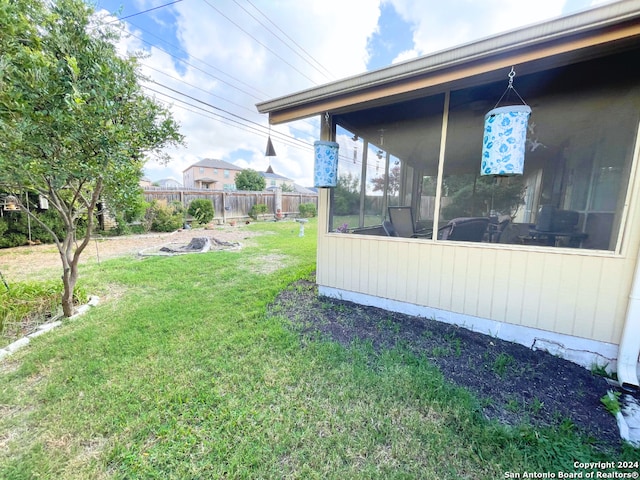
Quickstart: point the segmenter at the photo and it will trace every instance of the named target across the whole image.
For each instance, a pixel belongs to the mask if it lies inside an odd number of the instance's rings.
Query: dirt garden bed
[[[542,351],[535,351],[520,345],[433,320],[405,315],[384,310],[318,296],[317,287],[312,278],[298,281],[295,285],[281,293],[272,307],[275,314],[289,318],[303,337],[316,338],[320,336],[347,346],[357,342],[369,342],[376,351],[399,347],[425,357],[437,367],[446,379],[473,392],[480,400],[479,408],[485,417],[508,425],[517,425],[524,421],[537,427],[552,426],[574,429],[593,439],[593,443],[605,449],[619,447],[621,442],[615,417],[605,409],[600,400],[612,387],[606,379],[578,365]]]

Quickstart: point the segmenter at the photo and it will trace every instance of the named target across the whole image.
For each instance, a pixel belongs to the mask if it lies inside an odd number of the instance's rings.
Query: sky
[[[146,92],[170,109],[185,138],[185,145],[167,150],[171,160],[165,166],[152,157],[146,162],[144,174],[150,181],[172,178],[182,183],[182,171],[203,158],[223,159],[240,167],[265,171],[270,164],[275,172],[307,187],[313,184],[313,142],[319,139],[319,118],[313,118],[269,127],[267,115],[257,113],[256,104],[448,48],[611,2],[598,0],[237,0],[87,0],[105,20],[120,26],[124,33],[117,47],[122,54],[144,55],[140,62],[142,73],[149,79],[143,83]],[[269,134],[276,152],[276,157],[265,157],[265,150]]]

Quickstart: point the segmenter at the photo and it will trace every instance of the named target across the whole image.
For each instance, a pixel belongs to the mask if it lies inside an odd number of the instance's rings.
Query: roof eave
[[[380,69],[295,93],[257,104],[257,108],[260,113],[271,113],[308,105],[339,96],[343,96],[420,76],[427,76],[443,70],[520,51],[555,42],[559,43],[577,36],[599,31],[618,24],[640,19],[640,0],[624,0],[619,2],[501,34]]]

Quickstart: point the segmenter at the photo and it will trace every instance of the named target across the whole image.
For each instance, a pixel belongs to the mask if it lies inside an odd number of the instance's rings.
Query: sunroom
[[[637,173],[640,96],[640,1],[629,0],[515,31],[257,105],[275,124],[320,114],[322,126],[321,139],[339,144],[337,186],[321,189],[317,279],[322,294],[434,318],[556,353],[589,367],[596,363],[618,371],[624,383],[638,385],[638,355],[640,348],[640,315],[633,310],[640,295],[640,281],[633,282],[640,241],[640,211],[637,207],[640,184]],[[481,170],[485,117],[494,107],[526,104],[531,110],[524,141],[524,169],[517,175],[494,175]]]

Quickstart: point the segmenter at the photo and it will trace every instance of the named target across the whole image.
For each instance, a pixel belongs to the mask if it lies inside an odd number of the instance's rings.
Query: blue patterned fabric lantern
[[[532,109],[526,105],[512,105],[495,108],[485,115],[481,170],[481,175],[517,175],[523,173],[524,165],[524,159],[528,120]]]
[[[315,157],[314,162],[314,187],[335,187],[337,184],[337,175],[339,144],[335,142],[325,141],[314,141],[314,148]]]

